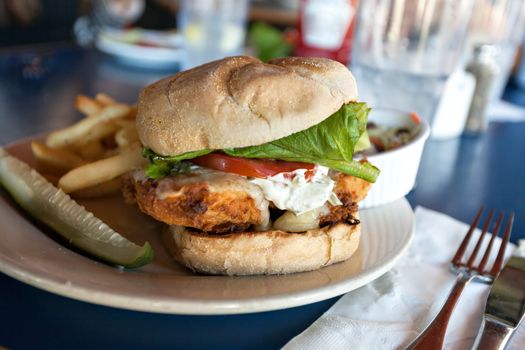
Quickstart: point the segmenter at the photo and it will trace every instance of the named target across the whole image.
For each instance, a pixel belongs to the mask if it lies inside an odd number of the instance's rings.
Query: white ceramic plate
[[[136,66],[152,68],[168,68],[176,66],[180,63],[183,58],[184,51],[182,48],[182,37],[178,34],[169,32],[153,31],[135,29],[126,31],[118,30],[113,30],[100,33],[95,43],[96,47],[101,51],[113,56],[122,61],[128,64]]]
[[[321,301],[355,289],[373,280],[389,270],[410,244],[414,230],[414,218],[412,209],[404,198],[390,204],[361,211],[362,229],[361,243],[356,253],[348,261],[310,272],[277,276],[233,277],[199,275],[186,270],[171,259],[163,248],[159,238],[160,225],[141,213],[133,206],[124,204],[120,197],[97,200],[83,201],[84,205],[122,234],[137,242],[148,240],[155,250],[156,260],[149,265],[133,271],[123,271],[95,261],[67,248],[56,241],[53,234],[32,223],[2,191],[0,197],[0,220],[2,227],[0,238],[0,270],[21,281],[54,293],[92,303],[128,309],[164,313],[191,314],[234,314],[281,309]],[[24,142],[8,148],[10,152],[29,163],[34,164],[28,143]]]

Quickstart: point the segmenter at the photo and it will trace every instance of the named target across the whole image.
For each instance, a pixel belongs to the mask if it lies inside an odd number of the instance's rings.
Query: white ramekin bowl
[[[382,171],[376,182],[372,186],[366,198],[359,204],[361,208],[367,208],[382,205],[393,201],[403,197],[413,188],[418,170],[424,145],[429,136],[430,130],[428,123],[421,119],[418,123],[411,113],[388,109],[373,109],[368,117],[368,120],[377,124],[389,127],[404,127],[413,128],[419,126],[419,131],[413,139],[408,143],[395,149],[367,156],[369,161]]]

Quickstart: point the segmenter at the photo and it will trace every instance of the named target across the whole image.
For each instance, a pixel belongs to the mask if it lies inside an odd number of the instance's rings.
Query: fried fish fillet
[[[190,173],[167,177],[157,180],[150,179],[145,177],[143,171],[137,171],[126,176],[124,180],[123,193],[128,202],[136,202],[142,211],[158,220],[168,224],[188,227],[210,233],[221,234],[244,231],[251,227],[262,230],[266,229],[269,223],[269,203],[264,197],[262,190],[244,177],[233,174],[201,168]],[[340,221],[350,222],[353,213],[357,211],[357,202],[365,197],[370,187],[370,183],[349,175],[333,172],[330,176],[337,182],[333,190],[344,203],[341,207],[332,207],[329,215],[322,220],[324,225],[333,224]]]
[[[189,227],[212,233],[226,233],[247,230],[250,226],[263,227],[269,223],[269,204],[259,187],[251,183],[244,178],[233,174],[209,170],[198,170],[200,171],[154,180],[145,178],[142,172],[138,171],[126,177],[123,188],[125,196],[128,201],[136,201],[142,211],[158,220],[168,224]]]
[[[321,214],[319,218],[319,225],[321,228],[327,226],[331,226],[342,222],[347,224],[354,225],[361,223],[357,218],[358,209],[358,205],[353,199],[351,194],[341,194],[337,197],[341,200],[342,204],[337,206],[328,205],[328,213]]]
[[[352,202],[357,203],[361,201],[367,196],[368,192],[372,185],[372,183],[362,179],[349,175],[334,171],[330,171],[330,176],[336,183],[334,190],[336,194],[340,199],[345,198],[351,198]]]

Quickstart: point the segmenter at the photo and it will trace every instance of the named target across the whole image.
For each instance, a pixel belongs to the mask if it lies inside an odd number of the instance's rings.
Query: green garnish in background
[[[259,22],[255,22],[251,27],[249,33],[249,41],[255,52],[255,54],[261,61],[266,62],[274,58],[285,57],[290,55],[294,47],[284,39],[282,32],[278,29],[267,24]]]

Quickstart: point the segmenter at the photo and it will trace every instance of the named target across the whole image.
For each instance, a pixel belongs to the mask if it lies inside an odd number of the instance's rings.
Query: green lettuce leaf
[[[342,172],[351,175],[362,178],[370,182],[374,182],[379,174],[379,170],[370,163],[353,160],[353,154],[362,134],[366,132],[367,117],[370,110],[366,103],[351,103],[342,106],[338,111],[320,123],[300,132],[288,136],[262,145],[222,150],[229,155],[250,158],[270,158],[288,161],[306,162],[322,165]],[[361,141],[361,147],[365,146],[366,142]]]
[[[344,105],[335,113],[320,123],[302,131],[274,141],[260,145],[240,148],[231,148],[221,150],[227,154],[233,156],[249,158],[266,158],[310,163],[322,165],[340,172],[358,177],[370,182],[375,182],[380,171],[370,163],[353,160],[354,151],[358,151],[368,147],[369,143],[366,131],[367,117],[370,110],[366,103],[350,103]],[[149,177],[156,178],[180,171],[180,161],[186,160],[210,153],[214,151],[209,149],[201,150],[168,157],[158,155],[148,149],[144,149],[144,156],[150,159],[151,164],[145,172]]]
[[[207,154],[212,152],[214,150],[201,150],[188,152],[174,156],[162,156],[157,154],[149,148],[143,148],[143,156],[149,159],[150,163],[147,167],[145,173],[149,178],[156,179],[164,177],[174,173],[184,172],[188,170],[188,164],[182,161],[190,159]]]
[[[365,129],[354,148],[354,153],[357,152],[362,151],[369,148],[371,146],[369,136],[367,130]]]

